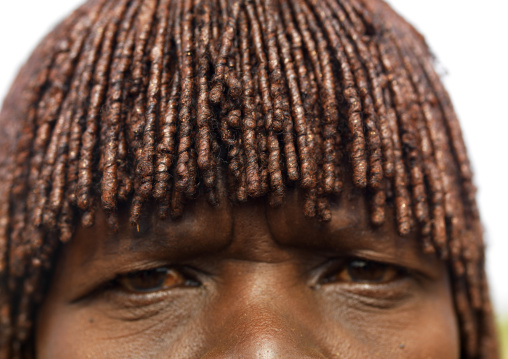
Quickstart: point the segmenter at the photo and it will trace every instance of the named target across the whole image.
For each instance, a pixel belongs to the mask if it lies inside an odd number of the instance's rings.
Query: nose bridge
[[[268,289],[262,293],[258,290],[248,293],[242,293],[234,303],[223,303],[222,308],[218,312],[217,324],[209,350],[202,358],[210,359],[235,358],[255,358],[260,359],[283,358],[306,358],[311,359],[328,358],[320,348],[319,344],[312,334],[311,330],[305,324],[305,313],[298,309],[298,305],[291,298],[290,294],[274,296],[273,292]]]

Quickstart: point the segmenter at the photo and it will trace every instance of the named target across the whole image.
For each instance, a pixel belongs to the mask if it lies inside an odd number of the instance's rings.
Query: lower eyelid
[[[382,309],[388,309],[398,307],[412,298],[417,290],[414,285],[414,280],[411,277],[403,278],[395,282],[383,284],[347,283],[337,283],[321,287],[322,292],[325,297],[331,296],[333,301],[344,300],[351,307],[359,306],[364,306]]]
[[[125,322],[136,322],[149,321],[153,319],[160,323],[162,316],[167,316],[172,317],[174,313],[182,313],[180,309],[190,302],[187,291],[177,289],[173,291],[159,292],[144,294],[130,294],[116,290],[112,290],[103,294],[94,305],[97,309],[106,314],[110,320]]]
[[[124,311],[136,311],[140,308],[154,308],[155,311],[161,304],[165,307],[190,295],[195,295],[196,291],[190,292],[189,290],[202,288],[200,287],[195,287],[189,288],[177,287],[171,289],[145,293],[128,292],[124,290],[116,288],[110,288],[99,294],[98,294],[96,298],[98,305],[104,305],[115,310]]]
[[[413,295],[411,291],[407,290],[401,290],[394,289],[380,292],[372,292],[368,290],[356,290],[349,292],[345,296],[353,298],[355,302],[354,305],[358,305],[358,304],[369,307],[379,309],[391,309],[396,308],[402,305],[408,301]]]
[[[128,292],[124,290],[116,288],[112,288],[103,293],[103,299],[109,302],[115,303],[115,306],[119,307],[123,309],[134,309],[138,307],[142,304],[143,306],[147,306],[158,303],[168,296],[168,291],[159,291],[147,293],[138,293]]]

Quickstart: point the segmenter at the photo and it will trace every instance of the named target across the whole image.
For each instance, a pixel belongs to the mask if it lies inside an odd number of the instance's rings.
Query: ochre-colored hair
[[[448,263],[462,345],[462,358],[497,358],[497,349],[484,267],[484,249],[471,171],[459,125],[448,96],[433,68],[433,59],[421,35],[379,0],[91,0],[71,15],[45,39],[22,70],[4,104],[0,119],[0,194],[0,358],[27,358],[31,356],[34,316],[45,291],[58,248],[71,238],[77,225],[93,226],[95,210],[102,207],[112,227],[118,226],[118,208],[130,208],[130,222],[135,225],[146,209],[155,207],[161,217],[182,215],[185,201],[204,195],[212,206],[219,205],[217,192],[218,178],[224,178],[231,201],[240,202],[265,195],[274,207],[283,204],[285,188],[294,187],[305,194],[304,215],[324,221],[330,220],[329,196],[339,196],[345,182],[357,187],[369,203],[372,226],[384,223],[386,211],[392,211],[401,236],[417,230],[424,252],[434,252]]]

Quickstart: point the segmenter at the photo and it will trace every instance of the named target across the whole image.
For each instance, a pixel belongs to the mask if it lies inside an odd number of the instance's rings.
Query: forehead
[[[85,265],[95,262],[107,262],[111,260],[135,261],[143,257],[167,259],[174,261],[184,261],[207,257],[220,258],[246,259],[270,262],[284,260],[293,252],[319,256],[356,256],[368,254],[370,258],[391,262],[399,261],[400,265],[412,265],[423,262],[437,265],[435,256],[423,254],[418,236],[413,234],[403,237],[398,234],[391,218],[383,225],[376,227],[372,226],[363,196],[351,194],[333,202],[331,207],[332,219],[328,223],[305,217],[302,211],[303,195],[295,190],[288,193],[285,203],[277,208],[271,207],[265,197],[240,204],[234,204],[224,199],[218,208],[213,208],[203,199],[199,199],[190,204],[181,218],[161,220],[149,210],[142,216],[138,226],[130,226],[126,217],[122,217],[119,231],[115,234],[108,226],[103,213],[99,213],[96,225],[91,228],[79,228],[70,244],[70,252],[75,253],[73,262],[77,261]]]

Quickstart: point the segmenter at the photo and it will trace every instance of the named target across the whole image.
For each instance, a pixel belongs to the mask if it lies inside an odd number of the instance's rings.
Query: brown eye
[[[178,271],[171,268],[160,267],[158,268],[133,272],[120,276],[116,280],[117,284],[125,290],[130,292],[147,293],[165,290],[181,286],[195,286],[200,285],[196,281],[188,278]]]
[[[354,259],[343,262],[339,268],[334,270],[331,275],[326,276],[325,281],[327,283],[335,282],[352,283],[365,283],[380,284],[389,282],[397,279],[404,274],[404,270],[392,265],[378,262],[359,259]]]

